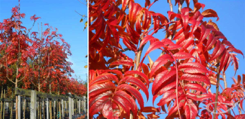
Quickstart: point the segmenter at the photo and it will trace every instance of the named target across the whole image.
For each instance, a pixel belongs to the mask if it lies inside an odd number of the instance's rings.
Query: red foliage
[[[3,22],[0,22],[0,51],[1,49],[0,58],[0,72],[1,80],[0,78],[1,85],[7,85],[13,88],[13,82],[15,85],[14,87],[20,87],[26,89],[35,89],[39,90],[43,92],[49,92],[49,83],[51,86],[51,92],[64,94],[70,92],[74,94],[82,96],[86,93],[86,88],[84,84],[73,79],[70,75],[75,72],[71,68],[72,63],[67,60],[71,53],[69,44],[63,39],[61,34],[57,34],[58,30],[52,31],[52,27],[47,24],[48,28],[44,32],[40,31],[36,32],[31,32],[31,35],[29,37],[29,33],[31,29],[27,30],[22,24],[21,19],[25,17],[25,13],[19,13],[19,8],[15,6],[12,10],[12,16],[8,19],[4,19]],[[40,18],[35,15],[30,18],[35,24],[36,20]],[[43,34],[41,36],[38,34]]]
[[[217,79],[220,74],[224,74],[229,65],[233,62],[235,73],[238,68],[238,61],[236,54],[244,54],[234,47],[219,30],[217,25],[211,21],[207,22],[202,19],[205,17],[215,17],[219,20],[217,13],[211,9],[207,9],[200,13],[199,8],[204,9],[205,5],[194,0],[194,11],[189,7],[190,1],[176,0],[175,1],[179,8],[179,12],[168,11],[168,17],[158,13],[149,10],[150,6],[156,2],[150,3],[150,1],[146,0],[144,8],[132,0],[103,1],[105,0],[89,0],[89,58],[89,95],[90,119],[96,114],[100,114],[97,118],[105,117],[106,118],[129,118],[131,113],[134,118],[145,118],[143,112],[152,112],[146,116],[149,118],[159,118],[160,110],[156,110],[157,107],[168,113],[166,118],[170,119],[174,118],[193,119],[197,117],[206,118],[212,118],[212,113],[208,112],[214,110],[214,104],[210,104],[216,101],[215,93],[211,92],[210,87],[217,84]],[[244,83],[238,77],[238,81],[230,88],[223,89],[223,92],[217,92],[219,105],[218,103],[216,117],[220,115],[224,118],[238,116],[227,113],[219,113],[223,110],[226,111],[230,110],[226,103],[234,104],[244,100],[244,95],[240,92],[244,91]],[[152,83],[153,103],[157,97],[163,95],[157,106],[151,110],[144,111],[144,101],[139,90],[142,90],[148,98],[149,83]],[[156,50],[160,50],[162,52],[155,62],[151,62],[147,65],[143,63],[147,55]],[[162,40],[153,37],[160,29],[166,32]],[[126,54],[122,53],[127,50],[135,52],[135,59],[131,59]],[[145,54],[142,54],[142,49],[149,40],[150,45]],[[199,108],[201,103],[205,105],[209,105],[208,110]],[[187,7],[181,8],[182,3],[187,3]],[[140,106],[139,108],[136,104],[136,99]],[[166,105],[169,109],[164,109]]]

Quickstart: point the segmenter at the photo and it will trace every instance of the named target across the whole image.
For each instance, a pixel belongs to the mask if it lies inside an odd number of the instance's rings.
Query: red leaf
[[[160,106],[161,106],[167,103],[176,98],[176,92],[175,94],[176,90],[177,89],[173,89],[169,91],[166,92],[166,94],[165,92],[163,96],[157,105]],[[178,91],[178,97],[182,97],[181,96],[183,93],[182,89],[179,88]],[[178,99],[180,100],[180,98]],[[169,112],[170,114],[170,111]]]
[[[135,52],[137,51],[137,47],[132,43],[125,37],[123,37],[123,43],[124,43],[126,47]]]
[[[155,38],[151,35],[146,35],[148,36],[144,37],[140,43],[139,49],[141,49],[143,45],[145,45],[148,41],[156,39],[157,38]]]
[[[205,17],[217,17],[217,22],[219,19],[219,18],[217,14],[214,10],[210,9],[208,9],[204,11],[203,10],[202,15]]]
[[[231,57],[233,60],[234,67],[235,73],[235,75],[238,68],[238,64],[237,57],[233,54],[232,53]]]
[[[245,118],[245,114],[239,114],[241,115],[237,115],[236,114],[235,119],[244,119]]]
[[[128,66],[134,66],[134,64],[132,60],[117,60],[119,61],[115,61],[110,64],[110,67],[115,66],[121,65]]]
[[[89,83],[89,86],[91,86],[97,83],[101,83],[106,82],[112,80],[118,82],[118,78],[114,75],[113,74],[105,73],[106,74],[101,74],[103,75],[98,76]]]
[[[207,70],[206,67],[199,63],[195,62],[187,62],[189,63],[184,63],[179,65],[179,67],[178,65],[179,69],[186,68],[199,68],[205,70],[206,70],[205,72],[206,72],[208,71]]]
[[[201,7],[203,11],[203,8],[204,10],[205,4],[199,3],[195,3],[194,7],[194,11],[198,11]]]
[[[137,74],[138,76],[142,77],[147,84],[148,85],[149,85],[149,81],[147,77],[144,73],[137,71],[128,71],[123,75],[127,76],[125,75],[133,75]]]
[[[145,0],[145,7],[146,7],[150,5],[150,0]]]
[[[112,102],[113,101],[109,100],[104,104],[102,111],[103,116],[107,118],[112,118],[113,116]]]
[[[205,69],[193,68],[187,68],[183,70],[185,73],[196,74],[204,74],[209,72]]]
[[[115,89],[116,88],[115,84],[111,82],[107,82],[107,83],[100,84],[96,84],[89,87],[89,96],[91,97],[96,96],[100,94],[109,90]]]
[[[203,88],[204,87],[199,84],[191,83],[189,83],[185,85],[184,88],[187,89],[195,90],[203,92],[206,92],[206,90],[207,89]]]
[[[172,56],[176,58],[174,59],[185,59],[194,58],[191,54],[184,52],[178,52],[176,53]]]
[[[122,10],[124,11],[125,10],[127,5],[129,1],[130,0],[122,0]]]
[[[198,111],[197,107],[196,106],[192,101],[193,100],[188,99],[186,103],[185,104],[184,108],[185,112],[185,115],[187,119],[196,119],[196,118]]]
[[[113,101],[120,105],[124,110],[126,113],[128,117],[130,114],[130,105],[129,107],[130,103],[126,100],[124,100],[126,99],[122,97],[117,95],[114,95],[112,99],[113,99]]]
[[[155,41],[157,42],[152,43],[148,49],[147,50],[145,54],[145,55],[141,61],[141,65],[142,64],[146,56],[151,52],[156,49],[161,48],[159,47],[164,47],[164,43],[159,41]],[[140,66],[139,65],[139,67],[140,67]]]
[[[124,78],[123,77],[123,75],[121,71],[117,70],[109,69],[111,70],[101,70],[101,74],[105,73],[105,72],[109,73],[113,73],[117,75],[119,78],[120,79]],[[91,77],[90,79],[92,79]]]
[[[159,112],[157,108],[153,107],[144,107],[142,110],[142,112]]]
[[[123,83],[124,82],[131,83],[135,85],[141,89],[146,95],[147,97],[147,101],[149,97],[149,93],[147,88],[142,81],[137,78],[136,78],[132,76],[127,76],[125,77],[124,78],[120,80],[119,84]]]
[[[183,80],[190,81],[194,81],[203,82],[209,85],[210,85],[210,81],[207,76],[200,75],[194,74],[183,74],[180,79]]]
[[[142,110],[144,106],[144,103],[143,98],[140,92],[135,88],[127,84],[122,84],[118,86],[117,89],[118,90],[123,90],[127,91],[137,99]]]
[[[33,17],[32,15],[30,19],[35,21],[41,17],[36,17],[36,15],[33,15]]]
[[[153,64],[151,68],[150,77],[152,77],[155,72],[163,65],[169,62],[173,62],[173,58],[168,54],[163,54],[165,55],[161,55]]]
[[[177,112],[178,108],[177,105],[177,101],[175,101],[173,106],[172,107],[169,111],[168,116],[167,115],[166,119],[172,118],[171,117],[175,112]],[[180,108],[185,104],[185,100],[182,99],[181,101],[181,98],[179,98],[179,108]]]
[[[127,104],[124,104],[129,107],[130,107],[134,115],[137,115],[137,111],[138,111],[136,103],[134,99],[127,93],[123,91],[120,91],[120,90],[116,92],[115,95],[116,96],[117,96],[124,99],[126,102],[127,100]]]
[[[153,95],[157,94],[160,89],[164,87],[166,87],[164,86],[176,80],[175,78],[176,74],[176,70],[174,69],[171,70],[171,71],[166,74],[165,73],[165,72],[160,73],[156,76],[156,80],[155,78],[152,88],[152,91]],[[155,84],[155,80],[157,81]]]

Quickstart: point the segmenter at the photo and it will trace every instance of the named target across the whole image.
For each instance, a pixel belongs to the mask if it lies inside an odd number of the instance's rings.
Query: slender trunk
[[[220,67],[218,62],[217,67],[217,73],[218,71],[217,77],[216,90],[215,104],[214,110],[214,114],[213,119],[217,118],[216,117],[216,113],[218,100],[219,87],[220,73],[219,75]]]

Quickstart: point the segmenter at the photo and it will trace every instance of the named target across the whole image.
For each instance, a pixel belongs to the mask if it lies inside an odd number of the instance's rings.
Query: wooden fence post
[[[78,111],[80,115],[81,113],[81,111],[80,108],[81,110],[80,106],[81,106],[80,102],[81,102],[79,98],[78,103]]]
[[[47,97],[46,102],[46,115],[47,119],[49,119],[49,99]]]
[[[61,103],[61,118],[63,119],[64,117],[64,102],[62,98]]]
[[[18,111],[18,118],[21,119],[21,108],[22,110],[21,105],[21,97],[22,96],[18,95],[18,109],[17,107]]]
[[[71,107],[72,111],[72,115],[74,115],[74,99],[71,99],[72,105],[72,109]]]
[[[68,99],[69,107],[69,119],[72,119],[72,99],[69,95]]]
[[[37,107],[36,102],[37,98],[37,94],[35,90],[32,90],[31,93],[31,103],[30,114],[30,118],[32,119],[36,119],[36,105]]]
[[[86,112],[86,98],[87,97],[83,96],[83,107],[85,114]]]
[[[57,114],[56,113],[56,101],[54,101],[53,108],[54,118],[55,118]]]

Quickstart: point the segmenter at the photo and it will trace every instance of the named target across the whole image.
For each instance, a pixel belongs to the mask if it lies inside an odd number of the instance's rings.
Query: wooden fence
[[[87,105],[85,96],[81,97],[74,95],[70,94],[64,95],[57,95],[39,92],[38,92],[34,90],[29,90],[17,88],[15,89],[15,97],[14,95],[12,95],[11,99],[10,97],[6,98],[6,90],[2,90],[1,92],[0,105],[0,119],[15,119],[16,106],[15,102],[15,98],[16,95],[18,98],[17,109],[19,119],[74,119],[78,117],[86,115],[87,112],[86,107]]]

